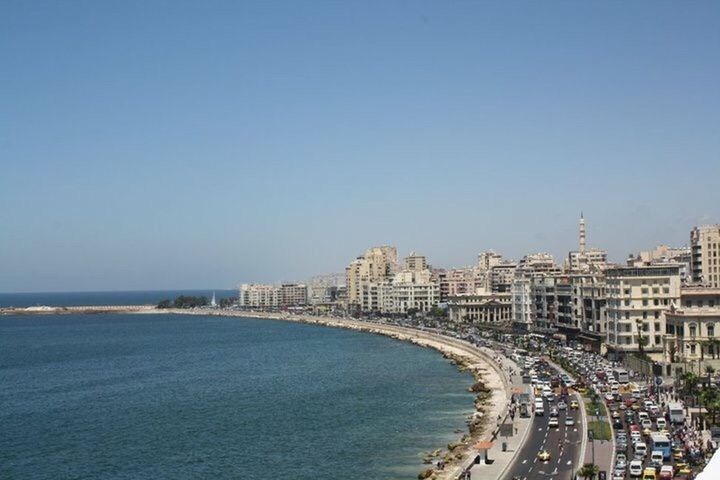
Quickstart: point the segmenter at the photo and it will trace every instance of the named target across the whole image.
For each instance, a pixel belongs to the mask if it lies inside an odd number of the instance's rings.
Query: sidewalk
[[[533,419],[532,415],[527,418],[520,418],[519,414],[516,415],[513,423],[515,432],[512,437],[502,437],[498,436],[493,442],[492,448],[488,450],[487,457],[493,462],[490,464],[474,464],[470,471],[471,475],[471,479],[500,479],[505,473],[522,446],[527,435]],[[529,385],[523,385],[521,376],[519,375],[520,369],[515,363],[507,359],[503,359],[503,368],[511,368],[517,373],[512,378],[512,385],[513,389],[520,389],[525,393],[530,393]],[[502,452],[502,443],[507,443],[507,451]]]

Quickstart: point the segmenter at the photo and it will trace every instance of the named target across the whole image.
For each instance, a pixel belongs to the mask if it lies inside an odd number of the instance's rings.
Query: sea
[[[423,468],[422,455],[459,438],[458,429],[466,431],[465,419],[473,410],[473,395],[467,391],[473,380],[435,351],[374,334],[271,320],[213,316],[94,314],[66,315],[0,316],[0,479],[279,479],[414,479]],[[153,303],[172,295],[158,296],[160,292],[24,295],[22,301],[34,305],[86,304],[94,298],[97,304]],[[23,306],[19,298],[11,298],[11,305]]]

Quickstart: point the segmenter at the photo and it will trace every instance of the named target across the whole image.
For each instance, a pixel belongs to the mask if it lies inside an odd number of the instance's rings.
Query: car
[[[673,467],[669,465],[663,465],[660,469],[659,475],[659,479],[662,480],[672,480],[673,476],[674,476]]]
[[[574,418],[570,416],[566,416],[564,424],[566,425],[564,426],[574,426],[575,424]]]
[[[558,410],[566,410],[567,408],[567,404],[563,401],[562,400],[558,402],[557,405]]]
[[[559,422],[557,417],[551,417],[548,423],[548,426],[552,428],[558,428],[559,426]]]
[[[657,477],[655,468],[651,467],[648,467],[644,469],[642,476],[642,480],[656,480]]]
[[[553,407],[550,412],[550,416],[553,417],[557,417],[559,414],[558,409],[554,407]]]
[[[576,400],[572,400],[570,404],[570,408],[574,410],[578,409],[579,408],[579,404]]]
[[[656,425],[658,430],[662,430],[666,429],[667,425],[666,419],[661,417],[656,420]]]
[[[642,475],[643,471],[643,465],[641,461],[639,460],[634,460],[630,462],[629,467],[629,473],[631,477],[639,477]]]
[[[655,467],[661,467],[663,464],[664,457],[663,456],[663,452],[658,450],[654,450],[651,452],[650,459],[650,464]]]
[[[618,429],[622,429],[624,425],[623,424],[622,420],[618,419],[615,419],[613,422],[613,428]]]
[[[624,468],[626,466],[627,458],[625,453],[619,452],[621,453],[617,453],[616,458],[616,465],[621,464],[622,464]]]
[[[621,415],[620,415],[619,411],[615,410],[617,411],[613,411],[611,416],[612,416],[613,419],[619,419]]]
[[[537,455],[537,459],[540,461],[548,462],[551,458],[551,453],[547,450],[541,450]]]

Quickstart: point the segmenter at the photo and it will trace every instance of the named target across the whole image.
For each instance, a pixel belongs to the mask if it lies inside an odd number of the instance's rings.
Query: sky
[[[218,288],[230,288],[240,283],[302,280],[319,273],[340,271],[371,245],[395,244],[402,256],[414,251],[427,255],[432,265],[446,267],[473,264],[478,252],[491,248],[511,258],[545,250],[560,260],[577,245],[577,221],[582,210],[588,224],[588,245],[607,249],[612,261],[659,244],[686,245],[693,225],[720,222],[720,2],[606,1],[284,1],[6,1],[0,2],[0,292]]]

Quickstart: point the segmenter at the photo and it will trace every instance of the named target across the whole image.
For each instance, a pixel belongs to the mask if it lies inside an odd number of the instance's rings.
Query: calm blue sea
[[[179,290],[161,291],[124,291],[102,292],[44,292],[22,293],[0,293],[0,307],[55,306],[113,305],[137,305],[156,304],[165,299],[173,299],[180,295],[203,296],[211,298],[214,291],[218,302],[221,298],[238,297],[238,290]]]
[[[96,314],[92,315],[0,316],[0,479],[277,479],[414,479],[422,468],[421,455],[458,437],[454,429],[465,429],[464,418],[472,411],[473,397],[466,390],[473,380],[433,351],[372,334],[268,320],[167,315]]]

